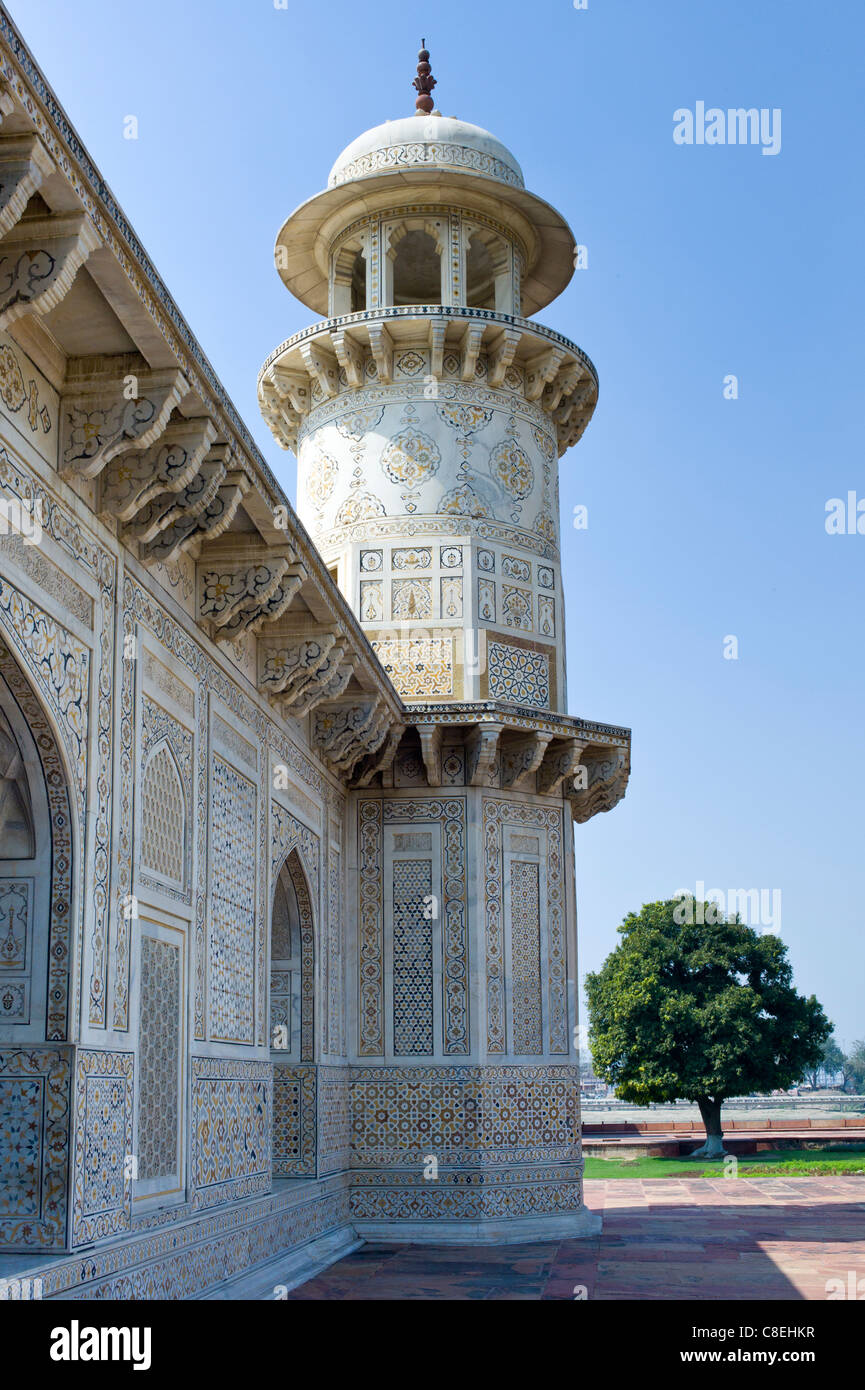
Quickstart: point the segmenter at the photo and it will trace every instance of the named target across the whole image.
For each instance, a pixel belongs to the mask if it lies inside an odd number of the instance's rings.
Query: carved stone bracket
[[[361,764],[360,772],[355,781],[355,785],[360,788],[368,786],[372,780],[379,772],[384,773],[391,768],[396,751],[405,732],[406,725],[396,723],[391,726],[390,731],[380,750],[374,754],[368,754]]]
[[[514,358],[518,346],[523,336],[521,330],[503,329],[490,348],[488,359],[488,379],[490,386],[498,388],[504,383],[505,375]]]
[[[549,795],[558,794],[566,778],[573,776],[579,764],[585,744],[575,739],[569,739],[564,742],[557,742],[548,747],[538,770],[537,789],[539,793]]]
[[[184,517],[194,518],[204,512],[214,499],[227,474],[227,463],[231,458],[231,448],[226,445],[217,445],[210,452],[189,484],[180,491],[161,493],[145,506],[124,529],[124,538],[142,543],[149,542]]]
[[[20,219],[30,199],[54,168],[53,160],[36,135],[5,136],[0,142],[0,237],[5,237]]]
[[[282,710],[283,714],[297,719],[302,718],[323,701],[334,699],[344,692],[353,673],[353,665],[343,663],[347,648],[339,644],[333,648],[322,665],[293,701],[283,703]]]
[[[171,561],[182,553],[190,551],[206,538],[215,539],[230,526],[242,499],[250,489],[251,483],[245,472],[238,470],[228,474],[224,485],[219,487],[212,501],[196,515],[183,515],[158,534],[155,539],[139,547],[139,558],[145,563]]]
[[[381,322],[370,323],[368,331],[370,345],[376,366],[379,383],[386,384],[392,382],[393,368],[393,343],[386,326]]]
[[[363,386],[365,378],[364,371],[363,352],[359,344],[344,330],[333,332],[331,337],[340,367],[345,371],[348,384],[355,389]]]
[[[540,399],[546,384],[554,378],[564,355],[563,349],[552,345],[527,362],[525,371],[526,395],[528,400],[532,401]]]
[[[259,643],[258,660],[258,683],[260,691],[273,695],[282,695],[290,699],[300,692],[306,682],[313,678],[337,642],[337,634],[325,632],[305,633],[266,639]]]
[[[486,784],[496,757],[499,738],[503,726],[499,724],[486,724],[476,726],[470,733],[466,741],[466,775],[467,783],[472,786],[482,786]]]
[[[176,369],[153,371],[138,366],[134,359],[124,356],[119,358],[77,359],[69,364],[62,404],[63,435],[61,472],[90,478],[98,475],[110,460],[133,445],[144,450],[157,443],[168,423],[171,414],[189,392],[189,385],[182,372]]]
[[[102,243],[94,226],[85,213],[68,213],[20,219],[0,243],[0,329],[4,329],[21,316],[31,312],[42,316],[57,306],[69,290],[79,269],[88,257]]]
[[[420,738],[422,755],[427,775],[429,787],[441,787],[442,773],[442,744],[443,726],[439,724],[417,724],[416,728]]]
[[[351,698],[344,701],[318,706],[313,715],[313,743],[335,769],[349,773],[362,756],[376,752],[386,738],[391,722],[390,712],[377,696],[360,700]]]
[[[438,380],[443,374],[443,358],[447,326],[447,320],[440,318],[432,318],[429,322],[429,341],[431,357],[430,367],[432,375]]]
[[[325,395],[331,397],[337,394],[340,386],[336,356],[321,345],[311,342],[303,342],[300,349],[303,360],[311,377],[318,381]]]
[[[140,450],[125,450],[110,461],[103,475],[102,511],[129,522],[152,500],[164,492],[177,493],[185,489],[197,474],[216,437],[216,427],[207,417],[187,420],[182,418],[169,421],[156,444]]]
[[[245,561],[238,563],[200,564],[198,568],[199,618],[209,623],[213,635],[230,626],[241,626],[236,621],[246,614],[257,612],[273,598],[294,557],[294,552],[269,555],[260,561],[251,564]]]
[[[486,326],[484,322],[469,321],[463,334],[460,347],[461,356],[460,375],[463,382],[473,381],[481,344]]]
[[[502,786],[518,789],[530,786],[530,780],[542,762],[546,749],[552,738],[551,733],[536,731],[525,738],[505,746],[502,750]]]
[[[576,823],[584,823],[598,813],[612,809],[624,795],[630,772],[629,747],[592,746],[584,752],[581,764],[586,770],[586,777],[578,777],[572,784],[568,795]]]

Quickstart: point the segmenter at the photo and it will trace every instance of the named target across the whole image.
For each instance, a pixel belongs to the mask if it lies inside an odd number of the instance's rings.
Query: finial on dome
[[[432,75],[429,60],[430,55],[425,46],[425,39],[421,39],[421,48],[418,54],[417,76],[413,80],[412,84],[419,94],[416,100],[416,114],[431,114],[434,110],[434,103],[431,93],[433,88],[437,85],[436,80]]]

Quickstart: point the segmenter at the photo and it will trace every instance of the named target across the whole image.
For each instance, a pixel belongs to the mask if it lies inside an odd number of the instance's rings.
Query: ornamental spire
[[[417,76],[413,80],[412,84],[419,94],[416,100],[416,114],[431,114],[434,109],[434,102],[431,93],[433,88],[437,85],[436,80],[432,75],[429,60],[430,55],[425,46],[425,39],[421,40],[421,48],[418,54]]]

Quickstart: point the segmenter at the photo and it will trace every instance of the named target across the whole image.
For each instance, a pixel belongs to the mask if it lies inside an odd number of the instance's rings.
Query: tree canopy
[[[777,935],[762,934],[734,918],[725,921],[711,904],[712,912],[683,914],[678,899],[644,905],[640,912],[627,915],[619,930],[622,939],[600,970],[586,977],[589,1018],[589,1042],[597,1075],[615,1086],[617,1096],[638,1104],[686,1099],[699,1104],[708,1132],[720,1136],[720,1105],[726,1098],[791,1086],[809,1068],[819,1065],[832,1027],[815,996],[804,997],[794,990],[786,948]],[[719,1143],[705,1152],[721,1152]]]

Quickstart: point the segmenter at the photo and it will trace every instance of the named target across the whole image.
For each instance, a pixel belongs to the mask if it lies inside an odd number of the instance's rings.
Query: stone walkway
[[[586,1181],[586,1205],[603,1215],[603,1234],[590,1240],[485,1248],[461,1248],[367,1245],[288,1294],[289,1299],[390,1300],[575,1299],[575,1286],[585,1288],[584,1297],[596,1300],[654,1299],[825,1300],[828,1280],[865,1279],[865,1177],[758,1179],[674,1179]]]

